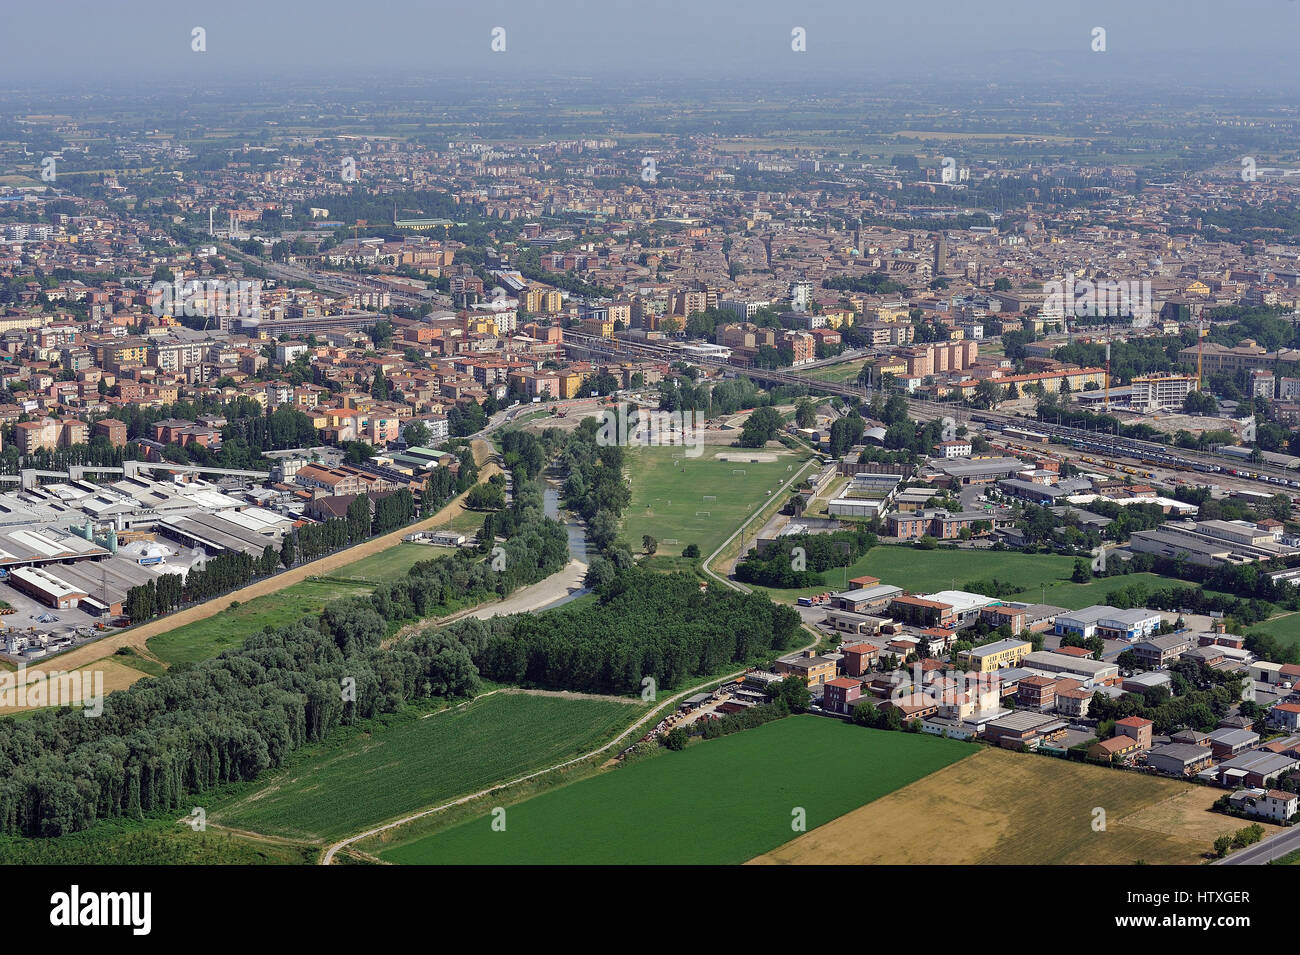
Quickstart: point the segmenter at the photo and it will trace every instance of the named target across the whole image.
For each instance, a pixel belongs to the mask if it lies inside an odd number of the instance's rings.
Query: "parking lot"
[[[107,622],[105,618],[97,617],[83,610],[56,610],[6,584],[0,583],[0,598],[12,606],[16,612],[0,616],[0,627],[5,632],[12,630],[48,633],[55,637],[73,635],[75,645],[103,635],[103,631],[95,631],[94,626],[96,621]],[[0,654],[14,662],[19,662],[24,657]]]

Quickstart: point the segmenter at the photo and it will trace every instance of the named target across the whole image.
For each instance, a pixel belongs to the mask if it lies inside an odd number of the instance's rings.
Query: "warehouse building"
[[[949,478],[951,483],[964,485],[979,484],[990,484],[1025,470],[1026,464],[1017,458],[991,458],[971,460],[955,459],[931,462],[930,468]]]
[[[18,567],[9,573],[7,580],[14,588],[55,609],[64,610],[76,609],[82,601],[88,598],[89,594],[40,567]]]
[[[241,511],[228,510],[210,514],[202,513],[166,518],[155,525],[159,533],[186,546],[201,549],[213,556],[226,551],[242,552],[258,558],[268,544],[278,548],[284,536],[294,526],[291,520],[260,508],[251,508]]]
[[[1163,618],[1159,612],[1142,608],[1121,609],[1106,605],[1096,605],[1076,611],[1061,613],[1055,617],[1054,632],[1060,636],[1071,636],[1086,639],[1096,636],[1106,639],[1133,641],[1153,634],[1159,630]]]
[[[1171,776],[1184,777],[1198,773],[1208,767],[1212,761],[1212,754],[1209,748],[1186,743],[1172,743],[1152,749],[1147,756],[1147,764],[1158,772]]]
[[[1047,651],[1038,651],[1025,656],[1021,664],[1024,668],[1037,671],[1069,675],[1085,683],[1104,684],[1117,681],[1119,670],[1116,664]]]
[[[873,586],[855,589],[834,595],[832,599],[836,609],[862,614],[885,608],[893,600],[903,594],[902,587],[879,584]]]
[[[10,572],[7,581],[15,589],[52,608],[65,611],[79,609],[93,615],[121,615],[128,590],[155,578],[159,573],[182,572],[179,568],[172,571],[161,565],[154,565],[154,570],[130,557],[112,556],[101,560],[70,565],[64,564],[17,568]]]
[[[107,556],[108,549],[92,541],[65,530],[49,528],[33,528],[0,533],[0,567],[9,568],[92,559]]]

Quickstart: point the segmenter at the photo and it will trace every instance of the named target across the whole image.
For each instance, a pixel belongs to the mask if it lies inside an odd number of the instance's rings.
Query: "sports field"
[[[714,455],[746,455],[747,449],[722,448],[705,445],[701,457],[684,457],[682,447],[638,447],[630,449],[627,458],[632,500],[624,512],[623,538],[634,553],[640,552],[643,534],[656,538],[663,553],[679,554],[686,545],[696,543],[705,557],[714,550],[773,492],[806,460],[806,455],[768,449],[752,453],[775,457],[774,461],[757,462],[720,460]],[[679,543],[665,544],[674,538]]]
[[[226,827],[311,842],[341,838],[392,818],[494,785],[587,752],[616,736],[645,712],[641,702],[497,692],[458,708],[431,713],[412,707],[399,714],[380,719],[366,731],[347,729],[286,768],[263,777],[257,788],[211,810],[210,819]]]
[[[493,831],[491,815],[383,851],[380,858],[393,863],[581,864],[724,864],[741,862],[792,839],[796,810],[804,810],[808,831],[975,752],[971,745],[929,736],[871,730],[819,717],[798,715],[716,740],[694,743],[678,753],[667,752],[543,794],[506,809],[505,831]]]
[[[1111,864],[1197,864],[1204,861],[1216,837],[1240,829],[1241,821],[1206,810],[1223,794],[1219,789],[1033,754],[1019,754],[1000,749],[982,748],[969,758],[939,771],[753,860],[760,863],[988,865],[993,864],[1048,865]],[[1093,829],[1104,821],[1104,830]]]

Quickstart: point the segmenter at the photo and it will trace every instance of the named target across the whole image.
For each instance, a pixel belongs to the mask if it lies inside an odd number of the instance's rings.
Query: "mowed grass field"
[[[1073,610],[1106,602],[1108,593],[1137,584],[1151,589],[1192,585],[1149,572],[1101,578],[1081,584],[1071,581],[1075,558],[1056,555],[1028,554],[1013,551],[921,550],[911,545],[882,544],[875,547],[848,568],[833,568],[823,573],[825,586],[786,590],[754,587],[777,602],[792,603],[799,597],[843,588],[847,580],[866,574],[913,592],[929,593],[956,588],[963,591],[967,584],[995,579],[1021,587],[1020,591],[1007,599],[1033,603],[1041,602]],[[1300,639],[1300,614],[1292,624],[1295,639]]]
[[[349,579],[373,584],[406,576],[411,567],[417,563],[438,558],[455,552],[455,548],[403,542],[376,554],[372,555],[336,571],[330,575],[330,579]]]
[[[823,573],[825,586],[786,590],[754,587],[778,602],[793,603],[797,597],[842,589],[847,580],[860,576],[876,576],[884,583],[902,587],[908,591],[929,593],[956,588],[963,589],[965,584],[995,578],[1032,589],[1023,596],[1036,602],[1041,598],[1041,585],[1047,584],[1049,589],[1064,582],[1068,584],[1073,568],[1073,559],[1054,555],[1028,555],[1011,551],[921,550],[910,545],[881,544],[873,548],[847,568],[833,568]]]
[[[679,554],[687,544],[696,543],[705,557],[737,529],[743,520],[773,493],[807,457],[783,450],[762,449],[755,454],[775,454],[776,461],[756,462],[718,460],[716,454],[744,454],[749,450],[705,445],[701,457],[675,459],[684,449],[669,447],[634,447],[627,455],[632,500],[624,513],[623,537],[634,553],[640,552],[642,537],[647,534],[658,540],[661,553]],[[676,538],[677,544],[663,543]],[[704,501],[706,495],[717,499]]]
[[[850,384],[856,381],[867,359],[852,359],[850,360],[796,372],[799,377],[803,377],[818,381],[840,384]]]
[[[929,736],[870,730],[824,718],[798,715],[716,740],[695,743],[676,753],[666,752],[543,794],[506,809],[506,831],[492,831],[490,815],[380,852],[382,860],[395,863],[566,864],[737,864],[790,840],[795,809],[803,809],[810,830],[975,752],[971,745]]]
[[[1135,573],[1096,579],[1084,584],[1065,582],[1054,587],[1048,586],[1045,602],[1070,609],[1078,609],[1096,604],[1106,604],[1108,593],[1131,586],[1139,585],[1149,590],[1173,587],[1196,588],[1196,584],[1152,573]]]
[[[1207,811],[1223,791],[1213,788],[1038,755],[982,747],[970,758],[943,769],[753,860],[758,863],[985,865],[994,864],[1047,865],[1116,864],[1197,864],[1205,860],[1215,838],[1241,828],[1242,821]],[[1104,831],[1094,830],[1095,809],[1104,810]]]
[[[319,614],[325,604],[339,597],[369,593],[371,587],[361,582],[351,585],[334,580],[325,581],[308,579],[276,593],[263,596],[223,611],[211,617],[150,638],[146,644],[148,650],[169,666],[183,662],[199,662],[241,645],[246,638],[268,626],[277,627],[291,623],[303,616]]]
[[[210,810],[210,819],[226,827],[316,843],[344,837],[386,820],[488,787],[582,754],[615,737],[645,712],[641,702],[497,692],[450,710],[420,713],[415,707],[381,720],[366,732],[347,728],[286,768],[266,776],[255,789]]]
[[[1287,613],[1251,627],[1250,630],[1260,630],[1273,636],[1283,645],[1293,645],[1300,642],[1300,613]]]

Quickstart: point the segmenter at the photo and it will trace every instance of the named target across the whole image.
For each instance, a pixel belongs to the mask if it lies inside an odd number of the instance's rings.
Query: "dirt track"
[[[483,620],[497,616],[535,611],[567,596],[574,591],[582,588],[588,565],[573,558],[564,568],[542,580],[511,595],[504,600],[480,606],[465,615]]]
[[[123,646],[129,646],[145,657],[156,659],[148,651],[146,642],[149,638],[213,616],[227,608],[231,601],[247,602],[252,599],[277,592],[311,577],[321,576],[400,543],[404,536],[415,531],[439,526],[453,519],[464,510],[463,493],[430,518],[311,562],[299,565],[272,577],[255,582],[239,590],[112,635],[57,656],[41,660],[44,669],[74,670],[110,656]],[[488,462],[480,467],[479,481],[485,481],[500,470],[496,464]],[[485,459],[490,450],[484,442],[475,442],[475,459]],[[33,678],[30,670],[25,682]]]

